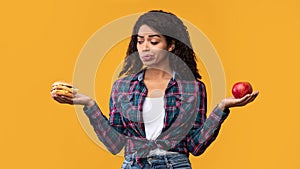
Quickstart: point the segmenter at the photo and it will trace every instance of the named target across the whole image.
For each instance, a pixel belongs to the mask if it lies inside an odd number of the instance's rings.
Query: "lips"
[[[142,55],[141,58],[143,61],[149,61],[153,59],[154,58],[153,55],[145,54],[147,55]]]

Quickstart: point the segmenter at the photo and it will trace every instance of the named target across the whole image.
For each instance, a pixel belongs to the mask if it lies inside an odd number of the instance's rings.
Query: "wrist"
[[[94,106],[95,103],[94,100],[91,99],[91,100],[87,102],[84,106],[88,109],[89,109]]]
[[[223,111],[225,111],[226,108],[224,103],[222,102],[221,101],[218,105],[218,108],[222,110]]]

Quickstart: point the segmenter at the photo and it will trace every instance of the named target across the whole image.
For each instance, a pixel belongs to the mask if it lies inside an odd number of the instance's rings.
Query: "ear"
[[[168,51],[173,51],[175,48],[175,42],[172,42],[168,49]]]

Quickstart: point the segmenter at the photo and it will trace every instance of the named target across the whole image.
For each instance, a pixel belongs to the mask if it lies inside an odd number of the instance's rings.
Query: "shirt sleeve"
[[[106,147],[112,154],[116,154],[120,152],[124,146],[125,142],[125,136],[123,135],[125,128],[122,122],[120,113],[118,111],[116,107],[116,104],[113,98],[114,93],[116,93],[116,86],[114,83],[110,98],[110,108],[109,106],[110,111],[109,116],[110,116],[109,121],[105,116],[100,109],[96,103],[93,107],[92,107],[88,109],[85,107],[83,109],[85,113],[89,119],[92,126],[99,139]]]
[[[211,113],[207,119],[206,115],[207,109],[207,104],[206,89],[204,83],[200,82],[199,83],[199,95],[198,97],[200,102],[197,116],[193,125],[187,136],[188,146],[188,148],[189,152],[196,156],[198,156],[202,154],[206,149],[216,138],[218,134],[222,124],[229,114],[229,108],[224,111],[222,111],[217,105]]]

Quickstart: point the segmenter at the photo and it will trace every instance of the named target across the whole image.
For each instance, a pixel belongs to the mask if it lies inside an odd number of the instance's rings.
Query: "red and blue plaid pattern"
[[[163,129],[161,134],[156,140],[150,141],[146,139],[145,130],[142,115],[142,111],[143,103],[148,92],[143,80],[145,69],[138,73],[118,80],[113,84],[110,100],[110,109],[109,120],[104,116],[98,106],[96,105],[89,109],[83,108],[89,119],[98,137],[111,153],[116,154],[120,152],[125,145],[125,155],[136,153],[137,159],[143,166],[143,157],[147,156],[150,150],[157,148],[188,155],[190,153],[196,156],[202,154],[206,149],[215,139],[219,132],[222,123],[229,114],[228,108],[224,112],[217,107],[212,112],[208,118],[206,118],[207,103],[205,84],[198,80],[188,81],[177,79],[174,74],[167,87],[164,98],[165,100],[165,116]]]

